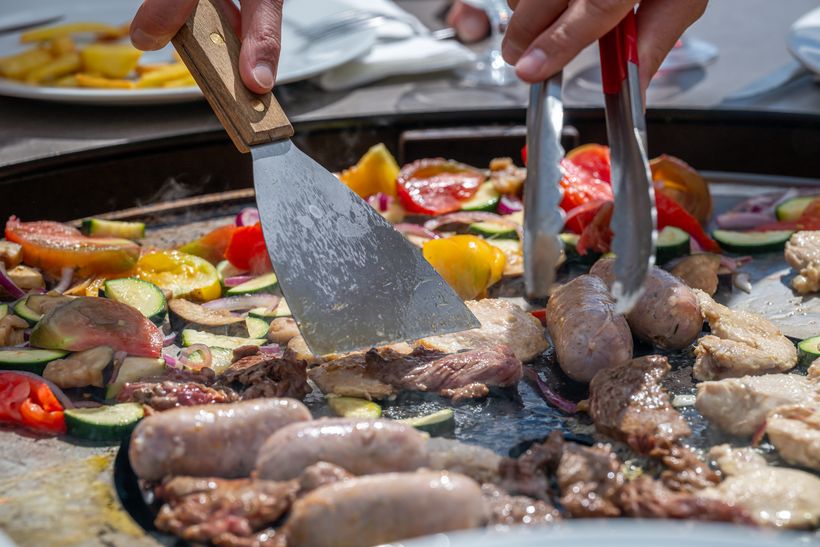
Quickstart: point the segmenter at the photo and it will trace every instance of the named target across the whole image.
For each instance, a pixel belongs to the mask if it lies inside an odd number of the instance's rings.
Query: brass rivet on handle
[[[252,108],[256,111],[258,112],[262,112],[265,110],[265,106],[260,99],[255,99],[251,104]]]
[[[225,45],[225,42],[223,36],[217,32],[213,32],[210,34],[210,38],[213,43],[219,45]]]

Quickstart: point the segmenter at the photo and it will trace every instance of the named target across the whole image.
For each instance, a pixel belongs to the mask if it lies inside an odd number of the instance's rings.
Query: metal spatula
[[[252,154],[254,183],[265,240],[280,286],[309,349],[318,355],[341,352],[474,328],[480,325],[468,308],[411,244],[361,198],[291,143],[292,127],[272,94],[256,96],[241,83],[238,67],[240,43],[213,0],[201,0],[189,20],[172,41],[239,151]]]
[[[655,258],[656,216],[654,193],[646,148],[646,129],[639,80],[635,13],[631,10],[622,21],[599,41],[608,138],[611,154],[612,185],[614,194],[614,211],[611,225],[614,235],[612,249],[616,255],[612,293],[617,302],[616,309],[620,314],[630,311],[643,293],[646,278]]]

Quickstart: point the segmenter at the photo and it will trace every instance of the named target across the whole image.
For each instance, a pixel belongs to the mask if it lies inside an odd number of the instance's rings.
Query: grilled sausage
[[[253,469],[259,447],[276,430],[293,422],[311,420],[310,412],[302,403],[292,399],[268,398],[227,404],[181,407],[153,415],[143,420],[133,432],[129,452],[131,465],[138,476],[146,480],[157,480],[169,475],[205,476],[231,478],[248,476]]]
[[[295,547],[355,547],[367,545],[377,545],[419,536],[481,526],[486,520],[486,512],[479,485],[467,477],[455,473],[422,471],[417,473],[397,473],[370,475],[322,487],[295,501],[287,525],[288,545]]]
[[[307,467],[321,461],[335,464],[356,475],[397,471],[413,471],[428,464],[428,455],[425,437],[413,427],[393,421],[387,420],[322,419],[306,423],[295,423],[281,429],[268,438],[259,451],[255,469],[260,478],[271,480],[287,480],[295,478]]]
[[[546,310],[547,326],[555,347],[559,365],[566,374],[577,381],[589,382],[597,371],[628,361],[632,358],[633,345],[631,333],[624,317],[615,313],[615,303],[603,281],[596,276],[582,275],[556,290],[550,298]]]
[[[633,334],[641,340],[668,350],[682,349],[690,345],[698,336],[702,330],[703,320],[695,293],[677,277],[657,267],[653,267],[647,276],[645,290],[633,309],[626,317]],[[611,288],[614,278],[614,259],[604,259],[598,261],[592,268],[590,273],[600,278]]]

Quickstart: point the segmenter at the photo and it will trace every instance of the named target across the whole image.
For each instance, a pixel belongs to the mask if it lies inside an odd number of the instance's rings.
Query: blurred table
[[[816,157],[814,145],[803,145],[820,120],[820,89],[808,75],[774,92],[743,101],[729,102],[726,97],[792,61],[784,43],[790,24],[817,5],[814,0],[771,1],[767,0],[712,0],[705,16],[688,33],[719,46],[719,59],[707,68],[691,70],[656,81],[650,91],[649,122],[654,152],[666,151],[682,155],[702,168],[719,169],[741,160],[744,153],[752,157],[748,170],[799,174],[813,170],[813,164],[796,170],[787,158],[763,166],[758,152],[749,155],[749,146],[761,147],[760,140],[748,142],[748,127],[768,125],[787,132],[771,138],[792,140],[799,160]],[[228,141],[205,102],[163,106],[129,107],[64,105],[0,97],[0,185],[19,182],[57,168],[68,172],[88,161],[103,162],[127,155],[142,155],[142,176],[167,180],[167,170],[159,167],[162,158],[175,149],[191,149],[190,158],[181,161],[181,170],[188,169],[210,151],[223,150]],[[391,126],[404,128],[523,123],[527,89],[522,85],[501,89],[472,89],[461,87],[452,72],[416,77],[397,77],[350,91],[327,93],[308,81],[280,87],[277,93],[301,136],[332,132],[332,137],[317,140],[317,149],[333,142],[332,150],[318,151],[334,168],[354,160],[367,140],[367,132]],[[583,52],[565,71],[565,96],[569,122],[581,127],[582,140],[605,140],[600,109],[602,100],[596,86],[583,80],[596,76],[597,50],[593,47]],[[438,17],[447,0],[398,0],[432,27],[443,25]],[[713,135],[716,128],[727,129],[726,136],[708,150],[703,150],[703,135]],[[214,177],[231,176],[213,165]],[[721,163],[714,158],[731,158],[734,153],[737,159]],[[122,206],[121,201],[112,200],[110,206]],[[200,157],[192,151],[200,146]]]

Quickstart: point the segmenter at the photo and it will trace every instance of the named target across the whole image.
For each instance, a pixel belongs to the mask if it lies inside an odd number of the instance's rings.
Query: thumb
[[[241,0],[241,30],[242,44],[240,54],[239,67],[243,82],[252,91],[256,93],[265,93],[271,91],[274,84],[281,46],[282,0]]]

